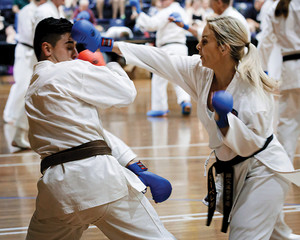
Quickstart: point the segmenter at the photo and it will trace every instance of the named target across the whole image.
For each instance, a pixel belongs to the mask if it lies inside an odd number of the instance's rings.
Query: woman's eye
[[[202,40],[202,45],[203,45],[207,44],[207,40]]]

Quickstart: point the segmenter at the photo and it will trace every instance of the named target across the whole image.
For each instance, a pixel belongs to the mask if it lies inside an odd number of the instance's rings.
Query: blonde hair
[[[218,45],[226,45],[230,47],[230,54],[232,58],[236,63],[236,70],[241,76],[242,80],[246,81],[256,88],[259,92],[263,94],[267,92],[273,92],[277,87],[276,82],[267,76],[263,70],[260,62],[258,53],[256,48],[253,44],[249,42],[248,37],[247,30],[240,21],[235,18],[227,16],[228,17],[219,17],[211,18],[207,19],[207,24],[210,29],[214,32]]]

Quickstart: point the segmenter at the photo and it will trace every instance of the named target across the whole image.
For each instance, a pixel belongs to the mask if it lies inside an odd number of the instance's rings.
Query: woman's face
[[[219,47],[218,45],[213,31],[206,25],[203,31],[201,40],[200,41],[197,45],[197,50],[198,50],[201,57],[203,67],[204,66],[213,69],[218,66],[222,59],[222,53],[220,45]]]

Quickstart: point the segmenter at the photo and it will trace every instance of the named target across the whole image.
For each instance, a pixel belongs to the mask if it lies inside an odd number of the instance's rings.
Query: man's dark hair
[[[51,44],[54,48],[58,40],[60,40],[62,35],[66,33],[70,33],[73,25],[70,21],[64,18],[56,19],[52,17],[49,17],[39,22],[35,30],[34,41],[33,45],[34,47],[35,54],[38,60],[40,60],[41,52],[41,47],[43,42],[47,42]]]

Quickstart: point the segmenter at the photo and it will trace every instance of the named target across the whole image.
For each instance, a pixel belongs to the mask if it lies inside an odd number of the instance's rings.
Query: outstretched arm
[[[176,12],[175,12],[171,14],[170,15],[168,19],[170,22],[174,22],[177,26],[183,28],[188,31],[194,36],[197,38],[198,38],[198,33],[197,28],[194,27],[184,23],[182,19],[180,14]]]

